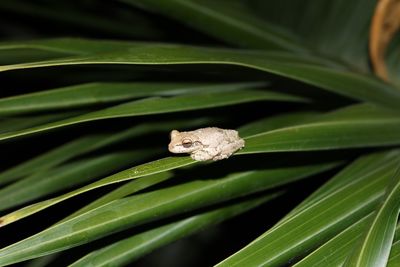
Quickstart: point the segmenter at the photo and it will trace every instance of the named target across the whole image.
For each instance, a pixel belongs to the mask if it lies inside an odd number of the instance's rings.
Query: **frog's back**
[[[225,130],[220,128],[214,127],[206,127],[208,128],[203,128],[196,130],[198,131],[197,134],[203,138],[206,139],[215,139],[213,140],[219,139],[224,137],[224,132]]]
[[[202,130],[202,133],[209,137],[209,139],[220,142],[224,142],[224,141],[229,143],[234,142],[240,139],[238,131],[230,129],[224,129],[216,127],[207,127],[209,128],[200,129],[198,130]]]

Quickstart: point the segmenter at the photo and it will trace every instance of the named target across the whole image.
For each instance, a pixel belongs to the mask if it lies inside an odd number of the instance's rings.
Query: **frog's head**
[[[169,151],[173,153],[189,153],[200,150],[204,147],[203,146],[198,137],[188,132],[180,132],[176,130],[172,130],[170,134],[170,138],[171,140],[168,146]]]

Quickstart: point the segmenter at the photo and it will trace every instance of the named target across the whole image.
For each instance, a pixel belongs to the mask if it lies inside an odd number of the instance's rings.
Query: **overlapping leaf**
[[[224,49],[204,48],[180,45],[142,44],[122,42],[99,42],[84,40],[53,40],[20,44],[6,44],[0,45],[0,49],[7,49],[20,45],[47,50],[60,49],[68,51],[73,55],[81,51],[85,51],[83,56],[75,56],[46,61],[0,66],[0,71],[53,66],[88,64],[167,64],[224,64],[242,66],[260,70],[301,81],[333,92],[360,100],[371,102],[397,109],[400,98],[400,94],[398,90],[389,85],[367,76],[344,70],[333,63],[323,59],[307,55],[271,52],[259,52]],[[103,51],[94,54],[85,54],[92,49],[94,51]],[[66,45],[70,44],[71,48]]]
[[[96,208],[106,204],[114,200],[122,198],[135,193],[139,191],[164,181],[173,177],[172,171],[166,171],[168,172],[163,172],[151,175],[146,176],[145,179],[139,179],[133,180],[102,196],[98,198],[94,201],[76,211],[72,214],[68,216],[61,221],[65,221]]]
[[[242,1],[233,0],[229,1],[197,1],[187,0],[189,1],[174,0],[166,2],[159,1],[145,0],[134,1],[130,0],[121,0],[124,2],[169,16],[218,38],[234,44],[246,47],[277,49],[284,49],[298,51],[304,51],[305,49],[294,35],[289,32],[274,25],[270,25],[261,19],[254,16],[254,12]]]
[[[376,210],[376,214],[374,214],[372,222],[367,228],[366,233],[363,238],[361,244],[359,244],[351,256],[347,260],[343,266],[385,266],[388,260],[397,223],[400,210],[400,158],[398,158],[398,168],[396,173],[392,174],[394,176],[387,186],[387,193],[384,197],[382,202]]]
[[[150,186],[154,184],[162,181],[166,179],[171,178],[172,174],[169,172],[164,172],[159,174],[154,175],[146,176],[146,179],[134,180],[122,186],[99,198],[71,215],[67,217],[67,219],[78,215],[100,206],[105,204],[113,200],[121,198],[127,196],[136,192],[144,187]],[[268,117],[264,119],[246,125],[240,128],[239,131],[242,136],[250,136],[254,131],[258,132],[271,130],[285,126],[294,124],[299,121],[300,118],[308,118],[313,117],[314,113],[300,113],[292,115],[280,115],[272,117]]]
[[[140,224],[198,208],[204,206],[256,192],[298,180],[331,168],[337,164],[328,162],[313,165],[276,168],[232,174],[222,179],[204,180],[199,180],[114,201],[95,209],[49,228],[38,234],[13,245],[0,250],[0,264],[8,264],[48,254],[82,244],[120,230]]]
[[[368,53],[366,44],[368,40],[368,27],[375,4],[374,0],[366,0],[325,2],[316,0],[258,1],[234,0],[210,0],[206,1],[186,0],[159,1],[149,0],[121,0],[124,2],[170,17],[210,35],[235,45],[251,48],[278,49],[293,51],[300,53],[308,50],[346,62],[347,64],[368,72]],[[219,25],[217,27],[209,25]]]
[[[70,198],[82,193],[107,185],[150,175],[189,165],[196,162],[189,157],[181,157],[177,158],[169,157],[162,159],[146,163],[126,170],[107,177],[90,184],[54,198],[39,202],[3,216],[0,219],[0,226],[3,226],[21,219]]]
[[[117,153],[111,153],[102,156],[76,161],[48,171],[39,172],[17,182],[5,187],[0,190],[0,210],[8,209],[49,194],[78,185],[80,185],[117,170],[139,161],[145,160],[149,155],[157,153],[157,150],[150,150],[142,151],[125,151]]]
[[[117,265],[125,265],[142,256],[157,248],[198,231],[202,230],[211,225],[238,215],[267,201],[280,194],[275,193],[255,200],[246,201],[208,212],[193,216],[183,220],[159,227],[133,236],[123,240],[119,241],[101,249],[94,251],[70,265],[72,267],[93,265],[96,266],[106,266],[110,264]]]
[[[254,153],[262,153],[280,151],[301,151],[350,147],[355,147],[373,145],[381,145],[398,144],[400,141],[399,131],[391,131],[397,127],[400,127],[400,122],[395,113],[367,106],[360,106],[356,106],[321,116],[320,121],[316,120],[311,122],[293,126],[251,136],[246,141],[246,148],[237,154]],[[195,163],[195,162],[188,157],[178,158],[168,158],[138,166],[103,179],[79,189],[56,198],[45,201],[4,216],[1,218],[5,224],[15,221],[74,196],[99,187],[118,182],[133,179],[144,176],[165,171]],[[387,119],[376,132],[371,128],[372,134],[363,131],[369,120],[375,118],[377,123],[381,123],[380,117],[386,115]],[[313,129],[299,136],[302,128],[309,128]],[[387,136],[392,136],[393,143],[387,143]],[[336,135],[332,135],[332,128],[336,129]],[[274,138],[279,141],[278,145],[273,143]],[[352,127],[338,127],[343,125],[352,125]],[[320,136],[316,134],[319,130]],[[276,132],[279,133],[277,138]],[[279,149],[275,148],[279,145]]]
[[[339,234],[333,238],[311,253],[306,257],[294,265],[292,266],[299,267],[316,267],[325,265],[332,266],[342,266],[346,258],[357,243],[362,234],[362,232],[370,221],[371,219],[371,214],[370,214],[347,228]]]
[[[400,263],[400,242],[399,238],[400,232],[400,226],[398,223],[395,234],[395,239],[391,249],[390,256],[387,265],[389,267],[395,267],[399,265]]]
[[[149,123],[131,127],[115,134],[100,133],[88,135],[74,140],[39,155],[27,161],[17,165],[0,173],[0,185],[17,179],[30,174],[49,169],[72,158],[119,142],[154,131],[167,131],[174,127],[179,128],[185,125],[188,127],[200,125],[206,121],[202,119],[189,122],[181,121],[170,121],[163,123]]]
[[[302,123],[296,123],[294,126],[286,127],[254,135],[246,139],[246,148],[239,153],[256,153],[264,151],[294,151],[317,150],[354,147],[364,147],[378,145],[383,145],[398,144],[400,137],[400,118],[397,113],[378,108],[368,105],[356,105],[337,110],[311,119]]]
[[[265,233],[247,246],[233,255],[221,262],[216,266],[237,266],[258,265],[279,266],[289,261],[294,256],[298,257],[311,249],[315,248],[324,241],[331,238],[341,231],[371,212],[383,194],[387,183],[397,166],[399,154],[398,152],[383,166],[377,166],[374,172],[365,174],[354,182],[350,181],[355,177],[347,176],[348,183],[338,189],[323,196],[323,197],[308,205]]]
[[[170,96],[198,92],[219,92],[250,88],[263,85],[263,83],[237,83],[233,84],[189,83],[170,83],[166,82],[160,83],[143,82],[141,83],[95,83],[83,84],[33,93],[4,98],[0,99],[0,116],[5,116],[51,110],[62,110],[86,106],[96,104],[103,104],[138,98],[153,96]]]
[[[286,219],[299,212],[310,205],[321,199],[329,194],[334,192],[342,187],[347,185],[349,177],[353,178],[352,182],[356,181],[363,178],[367,174],[375,172],[377,170],[376,166],[383,166],[389,161],[393,160],[393,157],[398,153],[395,151],[391,152],[384,151],[380,153],[367,154],[363,156],[353,162],[350,166],[346,168],[336,175],[334,179],[329,180],[323,187],[321,187],[316,191],[299,204],[298,206],[285,216],[281,222],[286,220]]]
[[[218,107],[236,104],[267,100],[274,101],[287,101],[302,102],[306,100],[298,97],[280,93],[262,91],[247,90],[243,91],[235,91],[228,94],[226,92],[204,93],[199,93],[195,95],[191,94],[166,98],[156,97],[148,98],[140,100],[136,100],[101,110],[55,122],[50,123],[22,130],[0,134],[0,140],[3,140],[15,137],[48,130],[74,124],[97,120],[113,118],[126,117],[174,112],[200,109]]]
[[[65,112],[50,114],[38,115],[32,116],[18,117],[4,118],[0,120],[0,134],[11,132],[28,128],[60,120],[79,115],[85,112],[83,111],[79,112],[75,111],[68,111],[70,112]]]

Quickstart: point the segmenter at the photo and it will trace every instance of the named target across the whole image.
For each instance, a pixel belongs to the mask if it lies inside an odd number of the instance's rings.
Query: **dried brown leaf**
[[[370,29],[370,36],[369,45],[371,62],[373,66],[374,71],[376,75],[386,81],[389,80],[387,68],[385,62],[385,53],[388,46],[390,42],[393,38],[395,34],[400,28],[400,0],[379,0],[376,6]]]

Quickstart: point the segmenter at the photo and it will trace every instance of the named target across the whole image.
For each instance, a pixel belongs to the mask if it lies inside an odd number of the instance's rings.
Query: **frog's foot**
[[[217,155],[212,158],[214,162],[215,161],[216,161],[228,158],[230,155],[224,154],[219,154]]]
[[[198,151],[196,152],[191,154],[191,158],[197,161],[203,161],[210,160],[211,158],[209,154],[207,152],[203,151]]]

